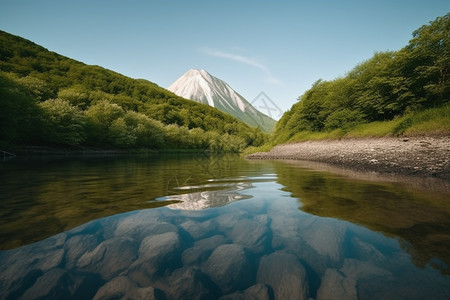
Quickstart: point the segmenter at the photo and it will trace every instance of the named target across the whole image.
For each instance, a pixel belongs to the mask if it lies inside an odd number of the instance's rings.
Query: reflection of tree
[[[186,186],[199,184],[203,183],[207,180],[221,178],[226,171],[230,169],[229,155],[219,154],[210,154],[206,151],[201,151],[188,156],[186,161],[191,161],[189,169],[180,169],[174,170],[174,173],[167,180],[166,185],[166,195],[179,194],[179,188]]]
[[[223,159],[227,157],[223,154],[218,154],[210,155],[206,152],[201,152],[197,155],[194,155],[194,159],[199,166],[203,171],[206,174],[210,175],[212,177],[209,179],[216,179],[221,177],[223,172],[224,164]]]
[[[359,224],[392,237],[398,237],[401,245],[412,257],[415,264],[420,267],[424,267],[431,261],[433,266],[445,274],[450,274],[450,203],[446,200],[448,196],[441,194],[427,194],[423,192],[409,189],[393,184],[365,182],[318,172],[303,171],[299,167],[282,165],[277,165],[277,172],[280,183],[284,185],[289,192],[301,199],[301,209],[306,212],[320,216],[337,218]]]
[[[205,184],[208,179],[234,176],[243,165],[238,163],[231,167],[233,156],[185,155],[177,154],[157,157],[147,156],[128,157],[124,156],[78,157],[74,159],[58,157],[49,159],[23,162],[16,160],[10,164],[2,166],[0,192],[2,199],[0,206],[0,250],[16,247],[48,237],[96,219],[130,211],[163,206],[174,203],[170,201],[155,201],[158,197],[183,193],[176,189],[181,186]]]

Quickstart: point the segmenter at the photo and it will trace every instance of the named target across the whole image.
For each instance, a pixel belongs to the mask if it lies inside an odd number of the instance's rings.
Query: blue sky
[[[99,65],[131,77],[147,79],[165,88],[191,68],[203,69],[226,82],[251,103],[262,91],[283,111],[289,109],[306,90],[319,78],[329,80],[344,75],[357,64],[371,57],[375,51],[398,50],[408,43],[414,30],[438,17],[450,12],[450,1],[436,0],[320,1],[212,1],[67,0],[0,0],[0,30],[24,37],[53,51],[88,64]]]

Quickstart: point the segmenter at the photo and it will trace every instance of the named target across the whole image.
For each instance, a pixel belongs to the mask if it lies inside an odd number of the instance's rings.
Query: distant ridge
[[[264,131],[269,132],[274,128],[276,121],[256,109],[243,97],[235,91],[225,82],[211,75],[205,70],[190,69],[173,83],[169,86],[168,90],[184,98],[193,100],[200,103],[207,104],[229,114],[254,127],[259,127]]]

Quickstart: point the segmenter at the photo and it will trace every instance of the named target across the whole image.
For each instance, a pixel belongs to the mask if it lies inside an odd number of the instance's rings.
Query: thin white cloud
[[[201,51],[210,56],[218,57],[242,63],[256,68],[264,72],[266,79],[265,77],[266,82],[276,85],[281,85],[281,82],[271,74],[270,70],[263,64],[256,60],[242,55],[226,52],[218,50],[206,49],[202,49]]]

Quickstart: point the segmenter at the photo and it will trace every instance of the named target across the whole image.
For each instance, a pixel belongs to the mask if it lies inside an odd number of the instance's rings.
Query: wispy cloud
[[[256,68],[264,72],[266,78],[265,79],[267,82],[276,85],[281,85],[281,82],[271,74],[270,70],[263,64],[257,60],[252,58],[237,54],[218,50],[208,49],[202,49],[202,52],[210,56],[212,56],[226,59],[245,64]]]

